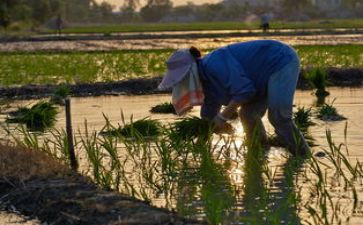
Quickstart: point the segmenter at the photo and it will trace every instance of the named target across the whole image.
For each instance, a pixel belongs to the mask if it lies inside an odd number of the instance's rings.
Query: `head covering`
[[[163,90],[168,89],[172,87],[184,78],[184,76],[188,73],[191,68],[192,65],[195,61],[194,57],[193,57],[189,51],[189,49],[179,49],[171,55],[171,56],[166,62],[167,68],[167,72],[158,87],[159,90]]]
[[[199,76],[197,62],[193,62],[189,70],[184,76],[181,81],[180,81],[173,86],[172,97],[172,103],[175,109],[176,113],[180,116],[184,114],[193,108],[193,106],[202,105],[204,100],[204,95],[202,87]]]

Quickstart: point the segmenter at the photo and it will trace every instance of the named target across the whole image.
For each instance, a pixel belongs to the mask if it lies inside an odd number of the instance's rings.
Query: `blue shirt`
[[[267,84],[270,76],[281,69],[296,57],[295,51],[287,45],[277,41],[269,40],[260,40],[234,44],[223,47],[213,51],[199,61],[199,72],[205,96],[204,104],[202,106],[201,117],[212,119],[220,110],[222,105],[227,105],[232,100],[242,104],[248,102],[254,97],[265,96],[267,91]]]

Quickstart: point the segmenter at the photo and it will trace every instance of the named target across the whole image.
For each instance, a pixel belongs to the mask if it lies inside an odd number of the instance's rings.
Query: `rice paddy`
[[[259,22],[246,23],[240,22],[195,22],[193,23],[177,23],[133,24],[115,25],[111,26],[87,27],[81,27],[67,28],[62,32],[69,33],[101,33],[106,34],[122,32],[146,32],[169,31],[187,31],[220,30],[232,30],[255,29],[259,29]],[[340,19],[338,20],[330,20],[328,21],[320,20],[305,22],[286,22],[274,21],[270,24],[272,29],[308,29],[319,28],[323,29],[346,28],[363,28],[363,19],[348,20],[350,19]]]
[[[246,141],[236,112],[230,128],[237,131],[233,135],[216,134],[212,123],[195,116],[197,112],[193,112],[187,117],[176,120],[172,105],[164,99],[143,97],[113,96],[94,98],[88,102],[87,98],[72,98],[73,108],[74,141],[80,173],[91,178],[99,187],[116,191],[146,201],[155,206],[167,208],[186,218],[202,220],[210,224],[350,224],[359,224],[363,210],[363,167],[359,151],[362,145],[359,116],[350,117],[359,113],[355,106],[362,103],[352,100],[347,91],[342,97],[329,88],[332,96],[346,99],[335,107],[327,95],[328,78],[325,72],[327,68],[363,68],[363,45],[315,45],[311,46],[294,46],[300,55],[303,71],[309,71],[305,76],[316,90],[316,96],[325,96],[332,104],[323,103],[318,107],[312,106],[310,93],[299,102],[294,114],[294,120],[313,149],[309,158],[292,157],[275,136],[270,136],[269,143],[272,147],[268,149],[256,140]],[[41,101],[31,107],[20,106],[7,118],[0,118],[5,131],[0,131],[2,141],[45,153],[65,165],[69,165],[70,159],[67,133],[63,128],[65,119],[61,115],[57,117],[58,109],[54,104],[62,105],[71,92],[67,85],[125,80],[132,78],[150,78],[162,75],[165,71],[164,62],[173,50],[134,50],[79,52],[32,52],[0,53],[0,86],[17,86],[37,84],[60,84],[50,97],[50,102]],[[132,25],[132,29],[127,27],[92,28],[76,28],[65,32],[103,32],[107,33],[137,31],[138,27]],[[338,113],[338,109],[352,121],[354,132],[348,132],[348,123],[338,121],[345,117]],[[1,100],[0,113],[7,113],[15,106]],[[275,24],[281,28],[305,28],[303,24]],[[330,24],[317,23],[316,27],[347,27],[334,22]],[[216,29],[227,24],[206,25],[201,29]],[[193,29],[189,27],[173,27],[169,29],[180,30]],[[225,29],[239,29],[235,23]],[[161,27],[150,27],[155,30],[166,29]],[[115,116],[126,109],[120,118]],[[203,52],[208,53],[213,49],[208,49]],[[267,127],[269,134],[273,128]],[[353,154],[349,146],[354,146]],[[326,123],[319,120],[332,122]]]
[[[328,130],[324,135],[327,146],[319,138],[317,150],[311,158],[303,159],[291,157],[286,150],[277,150],[280,146],[267,151],[257,142],[245,143],[241,136],[216,135],[211,132],[213,127],[205,121],[194,117],[165,121],[141,116],[129,117],[127,113],[119,115],[119,109],[118,119],[104,116],[103,129],[94,127],[94,122],[83,122],[83,128],[76,132],[74,140],[81,173],[88,176],[101,187],[121,192],[149,202],[154,205],[168,208],[187,218],[204,220],[211,224],[332,224],[336,221],[344,222],[349,219],[353,220],[360,216],[362,192],[362,164],[353,157],[347,157],[348,145],[333,142],[335,135]],[[66,133],[60,128],[49,130],[46,135],[29,131],[20,127],[15,131],[9,132],[11,136],[2,136],[11,142],[43,152],[68,165],[69,157],[67,150]],[[131,97],[115,97],[116,102],[124,102],[131,111],[138,109],[146,113],[157,102],[166,102],[152,97],[149,102]],[[295,121],[299,121],[306,125],[316,121],[314,117],[316,109],[304,106],[295,109]],[[162,122],[157,126],[159,130],[156,136],[150,138],[149,128],[155,122]],[[83,119],[97,113],[81,104],[82,109],[91,114],[79,112]],[[125,98],[132,98],[134,102],[142,102],[144,108],[134,107],[127,102]],[[156,114],[156,118],[167,118],[174,115],[162,115]],[[89,106],[102,101],[97,97]],[[110,135],[105,135],[104,131],[117,131]],[[115,106],[111,99],[106,98],[110,105]],[[317,135],[310,132],[312,127],[306,128],[310,135]],[[126,132],[121,136],[121,130],[126,127]],[[331,95],[338,95],[333,88]],[[306,99],[311,97],[307,90]],[[73,109],[78,113],[76,104]],[[338,99],[338,107],[342,106]]]
[[[175,209],[179,214],[190,218],[207,220],[209,224],[243,223],[250,224],[285,224],[286,220],[294,224],[332,224],[336,221],[341,222],[348,219],[361,209],[360,201],[363,173],[362,162],[349,160],[344,153],[346,145],[335,145],[329,129],[325,135],[330,147],[322,150],[326,155],[324,160],[319,160],[313,157],[305,160],[292,157],[287,158],[281,168],[271,165],[266,158],[265,154],[258,142],[253,141],[246,145],[237,143],[235,139],[211,136],[195,139],[172,139],[166,132],[157,139],[132,139],[98,135],[98,131],[86,131],[76,139],[77,149],[84,151],[87,162],[82,173],[88,175],[101,187],[118,191],[151,202],[156,198],[163,199],[162,206],[171,209]],[[55,137],[48,137],[42,142],[39,135],[22,130],[24,138],[31,141],[13,140],[27,147],[45,152],[58,158],[65,158],[63,146],[51,140]],[[243,171],[242,179],[228,175],[231,170],[236,172]],[[51,132],[58,138],[65,139],[63,132]],[[347,206],[351,208],[350,214],[344,210]],[[332,189],[337,191],[332,193]]]
[[[164,62],[173,50],[127,50],[123,51],[93,52],[69,52],[37,53],[0,53],[0,85],[4,86],[38,84],[60,84],[91,83],[101,81],[109,81],[124,80],[132,78],[147,78],[159,76],[165,73],[165,66]],[[313,46],[295,46],[301,59],[302,67],[316,68],[339,67],[345,68],[350,67],[359,68],[363,67],[362,53],[363,51],[363,45],[349,45],[323,46],[315,45]],[[211,51],[207,50],[204,53]]]

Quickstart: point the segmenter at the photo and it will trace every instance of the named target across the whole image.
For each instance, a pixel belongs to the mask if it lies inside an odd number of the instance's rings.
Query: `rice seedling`
[[[148,78],[158,76],[164,73],[166,68],[164,62],[173,50],[167,49],[162,50],[131,50],[100,52],[65,52],[41,53],[37,52],[23,53],[0,53],[0,85],[4,86],[17,85],[65,83],[69,84],[78,83],[91,83],[99,81],[114,81],[135,78]],[[312,45],[308,46],[295,46],[301,59],[302,66],[307,67],[320,68],[324,69],[328,66],[337,67],[362,67],[361,53],[363,50],[363,45],[338,45],[334,46],[318,45]]]
[[[9,113],[10,117],[6,119],[7,122],[12,123],[22,123],[26,125],[29,129],[39,131],[44,131],[44,129],[49,128],[53,126],[56,120],[56,115],[58,114],[57,109],[52,103],[42,101],[37,103],[30,108],[22,107],[18,108],[16,111]]]
[[[66,104],[64,103],[65,99],[70,95],[70,91],[69,87],[63,85],[55,89],[51,96],[50,101],[51,102],[55,104],[62,105]]]
[[[151,113],[168,114],[176,114],[174,106],[170,103],[166,102],[165,103],[159,104],[155,106],[152,107],[150,111]]]
[[[294,112],[293,118],[295,123],[300,130],[305,131],[311,126],[316,124],[311,120],[312,114],[312,109],[310,108],[306,109],[303,107],[298,107],[296,112]]]
[[[323,69],[319,68],[316,68],[306,74],[306,77],[309,81],[312,86],[312,87],[316,89],[315,94],[317,96],[327,96],[330,94],[327,90],[326,92],[327,80],[326,73]]]
[[[186,140],[196,138],[207,138],[211,136],[213,131],[213,125],[210,121],[202,119],[198,117],[187,117],[189,118],[184,118],[174,123],[171,128],[171,132],[170,134],[171,139],[175,140],[179,139]]]
[[[188,217],[201,219],[197,215],[203,214],[202,218],[207,220],[211,224],[228,224],[232,223],[255,224],[333,224],[342,222],[342,215],[353,215],[359,208],[360,197],[363,174],[362,164],[359,162],[353,163],[344,151],[344,144],[336,145],[333,141],[329,130],[326,134],[329,146],[324,151],[326,161],[312,157],[304,160],[297,157],[290,157],[285,164],[277,167],[283,167],[283,174],[276,172],[270,173],[271,168],[260,143],[255,137],[245,145],[237,146],[233,139],[220,137],[216,140],[211,138],[204,138],[203,134],[209,136],[210,132],[201,131],[194,127],[194,138],[188,138],[186,131],[183,136],[170,136],[170,130],[166,127],[161,127],[161,133],[159,138],[146,141],[140,138],[131,139],[120,135],[116,138],[112,136],[100,135],[95,131],[89,131],[86,123],[84,132],[77,135],[76,145],[79,150],[86,153],[85,159],[88,169],[82,172],[90,177],[101,187],[119,191],[152,203],[156,199],[160,204],[160,198],[165,198],[165,207],[172,209],[176,208],[178,213]],[[53,155],[63,161],[67,154],[60,149],[66,148],[64,139],[66,135],[62,132],[53,132],[43,140],[38,138],[39,134],[34,134],[24,129],[26,138],[15,141],[37,150],[53,153],[61,152]],[[239,186],[231,183],[228,172],[232,167],[225,162],[229,155],[238,155],[234,161],[243,165],[235,168],[242,168],[243,183]],[[114,129],[106,117],[105,131]],[[198,118],[186,118],[187,121],[194,121]],[[347,196],[350,201],[339,201]],[[347,210],[348,205],[353,211]],[[181,126],[183,131],[187,126]],[[129,129],[135,129],[134,125]],[[233,214],[234,210],[238,213]],[[9,131],[11,135],[16,136]]]
[[[156,137],[162,134],[162,127],[159,121],[147,118],[146,118],[135,121],[131,121],[131,123],[120,126],[116,128],[112,126],[107,126],[102,129],[101,134],[106,135],[115,136],[132,137],[136,138],[137,137]]]
[[[337,121],[346,120],[347,118],[339,114],[337,110],[333,105],[334,101],[330,104],[325,103],[322,107],[318,108],[316,113],[318,118],[324,121]]]

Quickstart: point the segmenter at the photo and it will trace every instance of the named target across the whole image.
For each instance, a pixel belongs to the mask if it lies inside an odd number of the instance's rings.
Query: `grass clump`
[[[327,81],[327,78],[326,71],[322,70],[324,69],[317,68],[307,73],[307,78],[314,89],[316,89],[315,94],[315,95],[319,97],[327,96],[330,94],[327,90],[326,92]]]
[[[52,94],[51,97],[50,101],[55,104],[62,105],[66,104],[64,100],[69,96],[70,92],[71,92],[69,87],[65,86],[61,86],[57,88],[56,88]]]
[[[304,107],[298,107],[296,112],[294,112],[293,118],[295,123],[300,130],[305,131],[311,126],[316,124],[311,120],[312,113],[312,109],[310,108],[305,109]]]
[[[213,130],[213,126],[212,122],[207,120],[196,117],[187,117],[189,118],[184,118],[176,122],[172,125],[172,129],[171,138],[181,139],[185,140],[200,137],[205,138],[211,135]]]
[[[333,105],[334,101],[333,103],[329,104],[326,103],[321,107],[317,110],[317,118],[318,118],[324,121],[337,121],[346,120],[346,117],[343,116],[338,113],[337,110]]]
[[[159,121],[147,118],[144,118],[130,123],[123,126],[119,126],[118,128],[113,127],[109,125],[102,129],[101,133],[102,135],[119,136],[128,137],[126,138],[133,137],[156,137],[162,134],[162,127]]]
[[[159,104],[155,106],[152,107],[150,111],[151,113],[168,114],[176,114],[175,108],[174,107],[171,103],[165,102],[166,103]]]
[[[58,113],[56,108],[53,103],[41,101],[37,103],[30,108],[25,107],[21,107],[17,110],[8,114],[11,116],[6,121],[10,123],[22,123],[26,125],[28,129],[39,131],[43,131],[44,129],[52,127],[56,121],[56,117]]]

